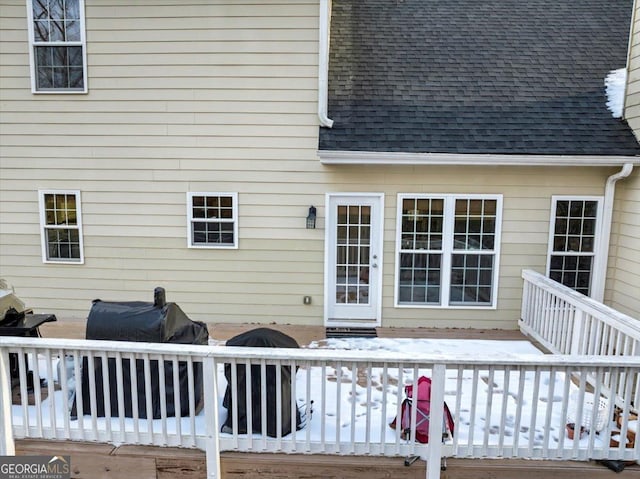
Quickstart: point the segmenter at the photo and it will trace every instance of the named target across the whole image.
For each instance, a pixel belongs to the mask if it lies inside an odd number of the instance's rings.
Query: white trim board
[[[386,152],[318,150],[317,154],[322,164],[357,164],[380,165],[452,165],[503,166],[597,166],[603,167],[610,166],[620,166],[627,163],[640,164],[640,157],[630,156],[552,155],[530,155],[516,154],[512,155],[494,154],[467,154],[431,153]]]

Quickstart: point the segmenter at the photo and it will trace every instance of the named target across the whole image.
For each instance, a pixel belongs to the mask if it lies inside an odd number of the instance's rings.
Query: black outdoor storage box
[[[208,341],[208,332],[205,323],[191,321],[176,303],[164,303],[164,289],[156,288],[154,302],[111,302],[94,300],[87,322],[86,339],[207,345]],[[188,366],[186,361],[178,362],[178,384],[174,385],[172,361],[164,361],[166,412],[167,416],[189,416],[189,395]],[[122,370],[124,389],[124,417],[133,417],[136,406],[139,418],[147,418],[147,392],[145,387],[144,364],[143,359],[137,359],[135,368],[137,397],[137,405],[132,404],[132,379],[129,359],[122,359]],[[160,377],[158,360],[150,360],[152,415],[154,419],[161,418]],[[103,370],[101,358],[95,358],[93,372],[95,380],[96,412],[98,416],[106,416],[103,382]],[[118,397],[116,383],[116,359],[111,357],[108,361],[108,379],[110,387],[110,404],[111,416],[118,416]],[[91,410],[88,358],[84,357],[82,367],[82,390],[83,412],[88,414]],[[193,362],[193,386],[196,408],[200,409],[202,405],[202,362]],[[179,388],[180,410],[176,411],[174,392],[175,387]]]

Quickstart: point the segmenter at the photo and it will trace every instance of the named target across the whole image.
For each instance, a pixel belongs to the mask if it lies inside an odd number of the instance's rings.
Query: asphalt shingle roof
[[[626,122],[615,118],[607,108],[604,81],[609,71],[625,67],[633,0],[334,0],[332,10],[329,73],[329,117],[335,121],[333,129],[321,128],[319,146],[321,150],[464,153],[597,155],[638,155],[640,148]]]

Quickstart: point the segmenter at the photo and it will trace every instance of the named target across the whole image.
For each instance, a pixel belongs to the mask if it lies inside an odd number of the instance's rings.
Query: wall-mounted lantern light
[[[309,229],[315,229],[316,225],[316,209],[314,206],[310,206],[309,209],[308,215],[306,219],[306,228]]]

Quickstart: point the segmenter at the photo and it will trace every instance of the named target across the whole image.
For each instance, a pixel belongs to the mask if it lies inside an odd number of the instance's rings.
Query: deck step
[[[327,327],[325,333],[327,338],[335,338],[358,337],[377,337],[377,330],[374,328],[367,328],[345,327]]]

